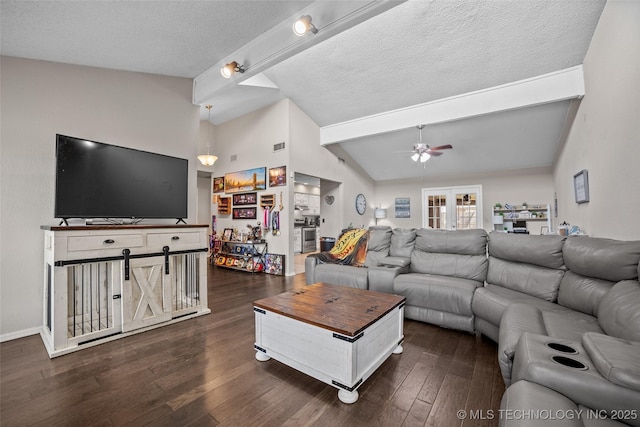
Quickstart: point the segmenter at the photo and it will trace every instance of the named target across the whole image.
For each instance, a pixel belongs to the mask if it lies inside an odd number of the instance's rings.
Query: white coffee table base
[[[257,361],[267,361],[272,358],[293,368],[337,388],[340,401],[348,404],[355,403],[358,399],[358,387],[392,354],[402,354],[404,305],[395,308],[354,337],[344,335],[254,306],[256,336],[255,345]]]

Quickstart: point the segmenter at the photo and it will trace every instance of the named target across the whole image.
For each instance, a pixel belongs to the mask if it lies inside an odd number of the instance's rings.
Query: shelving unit
[[[260,207],[264,209],[265,208],[273,208],[273,207],[275,203],[275,198],[274,194],[263,194],[265,195],[260,195]]]
[[[235,241],[222,241],[222,245],[220,251],[216,254],[215,265],[222,267],[249,272],[253,273],[264,271],[264,256],[267,251],[267,241],[256,241],[243,242]]]
[[[505,207],[499,208],[493,207],[493,217],[501,216],[503,223],[500,225],[494,221],[496,228],[501,226],[500,230],[514,231],[514,224],[517,222],[536,222],[540,223],[540,234],[544,234],[544,227],[547,233],[552,231],[550,204],[539,204],[527,205],[526,207],[506,204]],[[527,224],[527,230],[531,227]]]
[[[229,197],[224,197],[220,196],[218,199],[218,214],[230,214],[231,212],[231,198]]]

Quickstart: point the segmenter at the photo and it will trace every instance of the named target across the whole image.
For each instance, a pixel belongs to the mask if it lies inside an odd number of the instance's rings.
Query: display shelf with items
[[[222,240],[220,251],[216,254],[215,265],[219,266],[253,273],[264,271],[264,258],[268,246],[266,240],[241,242],[242,241],[226,241]]]
[[[528,234],[533,225],[526,224],[530,222],[542,222],[545,224],[540,224],[540,234],[547,234],[552,229],[551,224],[551,210],[549,204],[532,204],[512,205],[507,203],[503,206],[498,203],[493,208],[493,218],[492,222],[496,231],[503,231]]]
[[[230,214],[231,212],[231,198],[229,197],[225,197],[219,196],[218,199],[218,214]]]
[[[275,198],[274,194],[263,194],[265,195],[260,195],[260,207],[264,209],[264,208],[268,208],[270,209],[274,207],[275,202]]]

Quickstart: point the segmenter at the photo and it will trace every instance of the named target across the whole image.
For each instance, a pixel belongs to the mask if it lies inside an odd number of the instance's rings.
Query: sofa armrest
[[[626,340],[602,334],[591,332],[586,332],[582,338],[582,344],[587,352],[599,373],[607,380],[618,385],[629,388],[633,390],[640,391],[640,343]]]
[[[317,258],[316,254],[311,254],[305,258],[305,280],[307,285],[316,283],[315,276],[315,266],[319,263],[319,259]]]
[[[393,294],[393,284],[394,280],[399,274],[408,273],[409,269],[408,265],[403,267],[391,266],[383,266],[369,267],[368,272],[368,282],[369,290]]]

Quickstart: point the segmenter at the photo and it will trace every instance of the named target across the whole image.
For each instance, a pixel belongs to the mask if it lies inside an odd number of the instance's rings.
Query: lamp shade
[[[213,166],[218,157],[213,155],[208,154],[204,154],[198,156],[199,161],[205,166]]]
[[[374,211],[374,215],[375,219],[381,219],[386,218],[386,209],[380,208],[376,208]]]

